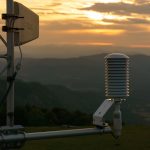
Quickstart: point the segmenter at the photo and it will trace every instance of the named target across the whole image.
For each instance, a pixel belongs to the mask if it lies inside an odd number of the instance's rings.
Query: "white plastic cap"
[[[105,58],[105,59],[110,58],[124,58],[128,59],[130,58],[126,55],[121,53],[111,53],[113,54],[108,54]]]

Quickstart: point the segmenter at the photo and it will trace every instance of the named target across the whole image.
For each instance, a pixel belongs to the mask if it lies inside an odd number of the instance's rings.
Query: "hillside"
[[[97,55],[81,57],[65,59],[56,59],[52,58],[44,59],[35,59],[25,58],[23,61],[23,65],[19,78],[26,81],[34,81],[39,82],[43,84],[53,84],[64,85],[71,88],[78,89],[96,89],[98,90],[102,88],[103,90],[104,78],[104,58],[105,54],[101,55]],[[137,85],[142,85],[145,91],[145,87],[150,86],[150,82],[149,78],[150,72],[150,56],[142,55],[132,55],[131,57],[130,55],[131,69],[131,85],[133,85],[135,89]]]
[[[21,80],[16,82],[16,95],[15,99],[17,105],[25,106],[26,104],[39,106],[45,108],[62,107],[71,110],[78,110],[90,113],[94,112],[99,105],[104,99],[104,55],[97,55],[93,56],[89,56],[76,58],[64,59],[30,59],[24,58],[22,70],[19,77]],[[135,123],[142,123],[144,118],[144,123],[150,123],[150,103],[149,99],[150,79],[150,57],[143,55],[133,55],[130,60],[131,62],[131,89],[130,96],[127,101],[123,103],[122,108],[125,121]],[[1,85],[1,93],[4,88]],[[111,114],[108,114],[109,117]]]
[[[34,81],[39,82],[43,84],[50,85],[48,84],[62,85],[71,89],[75,89],[85,91],[91,90],[94,92],[98,92],[100,102],[104,99],[104,60],[105,54],[97,55],[81,57],[64,59],[56,59],[52,58],[46,59],[33,59],[25,58],[23,62],[23,66],[19,78],[26,81]],[[131,55],[130,58],[130,85],[130,96],[128,99],[128,103],[124,104],[131,110],[132,107],[132,113],[145,117],[150,122],[150,103],[149,99],[150,79],[150,56],[142,55]],[[70,97],[70,103],[72,98],[73,100],[73,96]],[[95,104],[98,101],[94,101]],[[90,109],[93,110],[95,109]]]
[[[102,86],[103,82],[104,61],[103,57],[105,56],[103,55],[97,55],[95,56],[80,57],[75,58],[63,59],[33,59],[25,58],[23,62],[23,66],[19,77],[20,78],[26,81],[34,81],[39,82],[43,84],[53,84],[64,85],[67,87],[78,89],[85,89],[83,88],[90,89],[94,89],[94,90]]]
[[[15,84],[15,101],[17,106],[21,106],[30,105],[37,106],[43,108],[52,108],[57,107],[66,108],[66,109],[75,111],[76,110],[82,110],[82,112],[86,112],[91,113],[97,108],[99,104],[103,99],[103,95],[95,91],[86,91],[72,90],[63,86],[55,85],[43,85],[39,83],[33,82],[26,82],[19,80],[17,80]],[[6,88],[5,82],[1,80],[0,82],[1,86],[0,91],[0,95],[3,95],[5,91],[4,89]]]
[[[78,110],[82,112],[91,113],[95,112],[96,108],[97,109],[104,99],[104,94],[97,91],[86,91],[74,90],[67,88],[63,86],[55,85],[43,85],[39,83],[31,82],[31,83],[20,80],[16,82],[15,87],[15,106],[25,107],[26,106],[34,106],[47,109],[50,109],[58,107],[60,108],[64,108],[70,111],[74,111]],[[122,106],[123,118],[123,122],[127,123],[138,124],[149,124],[149,115],[146,115],[150,113],[147,105],[142,105],[140,101],[134,101],[128,100],[127,102],[123,102]],[[4,89],[5,84],[2,80],[0,83],[1,84],[0,93],[3,96],[5,87]],[[111,120],[112,118],[112,108],[106,116],[106,120]],[[138,108],[140,108],[141,112],[137,109]]]

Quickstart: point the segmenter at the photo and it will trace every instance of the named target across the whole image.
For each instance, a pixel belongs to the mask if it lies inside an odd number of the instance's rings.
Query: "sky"
[[[40,16],[40,37],[36,40],[23,46],[24,52],[25,55],[30,57],[67,57],[85,55],[109,51],[114,52],[125,52],[137,53],[150,54],[150,0],[42,0],[15,0],[30,8]],[[6,0],[0,0],[0,12],[5,12],[5,4]],[[5,24],[0,19],[0,25]],[[0,32],[3,36],[5,34]]]

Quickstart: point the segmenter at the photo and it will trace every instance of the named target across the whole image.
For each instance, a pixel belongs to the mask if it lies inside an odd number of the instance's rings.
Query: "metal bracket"
[[[22,17],[10,14],[2,14],[2,19],[5,20],[12,18],[16,19],[25,18],[23,17]]]
[[[100,127],[103,127],[107,125],[103,120],[103,118],[104,116],[113,104],[114,102],[114,100],[112,100],[106,99],[100,106],[93,115],[93,124]]]
[[[12,127],[8,126],[0,127],[0,137],[1,135],[0,148],[3,150],[5,150],[15,148],[15,149],[17,148],[21,148],[25,142],[25,138],[24,139],[9,141],[9,139],[6,140],[5,137],[8,136],[13,136],[11,137],[15,136],[14,137],[19,134],[20,134],[25,137],[24,129],[24,127],[19,125],[17,125]]]
[[[1,56],[0,54],[0,58],[8,59],[7,58],[7,54],[2,54]]]
[[[6,26],[2,26],[2,31],[5,32],[12,31],[12,33],[15,29],[17,31],[20,30],[24,30],[24,28],[14,28]]]
[[[1,126],[0,129],[0,133],[6,134],[13,133],[17,133],[21,131],[24,131],[24,127],[20,125],[16,125],[12,127],[10,126]]]
[[[10,19],[14,19],[14,22],[16,19],[25,18],[23,17],[22,17],[10,14],[2,14],[2,19],[6,20]],[[5,32],[17,30],[24,30],[24,28],[15,28],[6,26],[2,26],[2,31]]]

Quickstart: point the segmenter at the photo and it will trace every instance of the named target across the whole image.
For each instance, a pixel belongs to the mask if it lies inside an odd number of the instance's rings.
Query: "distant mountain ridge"
[[[103,93],[96,91],[88,91],[72,90],[63,86],[55,85],[44,85],[34,82],[30,82],[16,81],[15,88],[15,106],[22,108],[23,107],[33,106],[38,107],[42,109],[63,108],[70,111],[79,111],[88,113],[93,114],[99,106],[104,100],[105,98]],[[128,123],[137,124],[148,124],[150,123],[148,113],[149,115],[149,107],[146,105],[141,105],[140,101],[137,101],[135,106],[135,101],[132,101],[128,100],[127,102],[123,102],[122,106],[123,122]],[[0,90],[0,95],[3,95],[5,91],[6,87],[6,85],[4,81],[0,80],[1,87]],[[113,108],[112,108],[105,117],[106,119],[111,121],[112,118]],[[141,111],[138,110],[140,109]]]
[[[36,59],[26,58],[23,60],[23,64],[22,69],[19,75],[19,79],[29,82],[25,82],[19,81],[16,85],[16,99],[18,105],[23,105],[28,104],[33,105],[35,104],[42,107],[56,107],[54,106],[64,107],[70,109],[78,109],[90,113],[94,111],[105,98],[104,89],[104,58],[106,54],[101,55],[97,55],[81,57],[77,58],[61,59],[47,58],[49,59]],[[130,58],[130,96],[127,101],[123,103],[122,108],[126,119],[131,122],[136,120],[137,122],[141,122],[142,117],[146,122],[150,123],[150,96],[149,92],[150,86],[150,56],[142,55],[131,55]],[[39,83],[32,83],[37,82]]]
[[[64,85],[67,87],[80,89],[89,88],[89,89],[101,87],[101,83],[103,79],[98,79],[97,76],[103,76],[104,67],[103,62],[104,61],[103,56],[105,55],[96,55],[94,56],[88,56],[76,58],[62,59],[53,59],[55,58],[49,59],[33,59],[25,58],[23,61],[23,66],[19,78],[26,81],[34,81],[39,82],[43,84],[53,84]],[[96,76],[96,80],[95,82],[95,78]]]
[[[25,58],[23,61],[23,66],[19,76],[20,79],[27,81],[34,81],[39,82],[43,84],[55,84],[64,85],[71,88],[80,89],[85,89],[89,88],[90,89],[103,88],[104,82],[104,58],[107,54],[103,54],[101,55],[97,55],[81,57],[65,59],[56,59],[52,58],[44,59],[39,59]],[[132,55],[130,60],[131,68],[131,73],[132,81],[136,80],[141,81],[140,78],[142,79],[143,77],[148,79],[148,77],[150,73],[150,56],[142,55]],[[143,84],[147,84],[150,80],[145,82]]]

